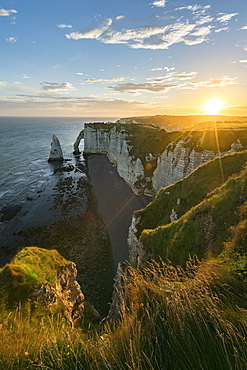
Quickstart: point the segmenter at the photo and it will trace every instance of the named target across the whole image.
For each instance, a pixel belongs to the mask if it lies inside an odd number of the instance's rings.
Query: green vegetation
[[[170,223],[170,217],[172,209],[174,209],[179,218],[192,208],[201,202],[217,188],[221,186],[229,177],[241,171],[247,160],[247,150],[233,154],[227,155],[221,158],[217,158],[199,167],[186,178],[179,181],[172,185],[162,189],[160,191],[152,202],[144,209],[136,212],[136,216],[140,217],[140,223],[137,225],[138,229],[137,236],[139,237],[143,229],[154,229],[159,226],[165,225]]]
[[[201,369],[206,370],[245,370],[247,361],[247,345],[246,341],[247,325],[246,302],[246,279],[227,262],[230,253],[236,253],[234,249],[228,247],[226,252],[228,256],[210,260],[202,264],[195,261],[189,261],[186,270],[163,263],[151,263],[147,269],[141,271],[129,266],[124,286],[128,295],[122,310],[119,322],[112,327],[106,324],[92,332],[84,332],[80,329],[69,327],[65,320],[60,317],[50,317],[47,324],[44,320],[36,320],[31,316],[23,316],[18,311],[10,313],[1,323],[0,352],[0,367],[7,370],[34,369],[62,369],[73,370],[118,369],[185,370]]]
[[[217,256],[222,251],[224,244],[229,239],[230,228],[239,222],[239,209],[247,200],[247,193],[246,189],[247,177],[247,168],[239,175],[231,178],[223,185],[199,204],[191,209],[176,221],[167,225],[159,227],[153,230],[143,230],[141,237],[141,241],[145,250],[155,257],[161,256],[165,260],[170,260],[174,264],[184,266],[187,260],[190,255],[196,255],[201,259],[207,255]]]
[[[30,303],[29,297],[31,292],[36,288],[40,287],[47,284],[51,286],[55,286],[59,270],[70,263],[55,250],[47,250],[35,247],[29,247],[21,250],[14,258],[11,263],[4,266],[0,271],[0,293],[1,301],[6,303],[8,307],[13,308],[17,307],[20,302],[23,305]]]

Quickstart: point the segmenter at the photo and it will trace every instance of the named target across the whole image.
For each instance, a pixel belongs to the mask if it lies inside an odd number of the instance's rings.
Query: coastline
[[[104,316],[108,311],[108,304],[111,298],[114,272],[110,244],[109,236],[99,215],[96,201],[87,174],[85,163],[82,159],[76,158],[71,161],[66,161],[61,164],[54,164],[54,173],[50,176],[49,180],[39,193],[35,194],[32,200],[26,200],[17,214],[10,220],[6,220],[1,224],[2,236],[0,243],[0,255],[1,267],[10,261],[19,250],[26,246],[35,245],[39,247],[48,249],[55,248],[67,259],[76,263],[78,272],[77,279],[87,300]]]

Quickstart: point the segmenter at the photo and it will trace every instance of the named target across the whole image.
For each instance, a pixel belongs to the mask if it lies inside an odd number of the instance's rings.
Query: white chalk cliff
[[[140,158],[135,158],[130,155],[131,146],[127,142],[126,138],[128,134],[124,128],[119,129],[115,126],[109,129],[106,123],[105,127],[98,127],[92,124],[85,124],[84,133],[84,153],[89,154],[97,153],[106,154],[111,163],[116,165],[119,174],[133,190],[136,194],[145,192],[136,183],[145,179],[143,163]]]
[[[53,134],[52,137],[51,147],[50,154],[48,161],[50,162],[55,161],[63,161],[63,155],[59,140],[55,134]]]
[[[106,154],[111,162],[115,164],[119,174],[137,195],[143,193],[149,196],[153,196],[163,187],[170,185],[187,176],[198,167],[208,161],[220,155],[234,152],[242,147],[241,142],[233,143],[229,151],[224,153],[217,153],[209,150],[197,151],[197,145],[200,141],[194,143],[190,138],[185,141],[181,140],[176,144],[171,142],[164,151],[157,159],[157,166],[151,178],[145,177],[144,166],[141,159],[130,154],[132,147],[129,140],[127,126],[115,124],[113,127],[106,124],[96,125],[98,124],[85,124],[84,133],[84,152],[88,154],[99,153]],[[81,137],[80,134],[75,144],[78,149],[78,141]],[[146,158],[152,154],[149,153],[142,153],[146,154]]]

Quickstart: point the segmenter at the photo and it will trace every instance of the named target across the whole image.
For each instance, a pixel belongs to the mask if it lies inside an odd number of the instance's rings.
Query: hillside
[[[140,220],[137,226],[138,231],[137,236],[140,236],[142,229],[153,229],[159,226],[170,223],[170,218],[173,208],[178,218],[187,212],[190,208],[195,206],[201,202],[206,196],[224,183],[228,178],[230,176],[239,172],[243,167],[247,161],[247,151],[245,150],[234,154],[227,155],[221,158],[216,158],[202,165],[194,171],[187,177],[179,181],[174,184],[160,190],[153,201],[144,209],[136,212],[135,214]]]

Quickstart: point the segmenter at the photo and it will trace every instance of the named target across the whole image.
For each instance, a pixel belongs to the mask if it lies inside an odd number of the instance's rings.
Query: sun
[[[204,107],[203,107],[206,114],[210,115],[214,115],[218,113],[224,106],[224,103],[218,99],[211,99],[205,103]]]

